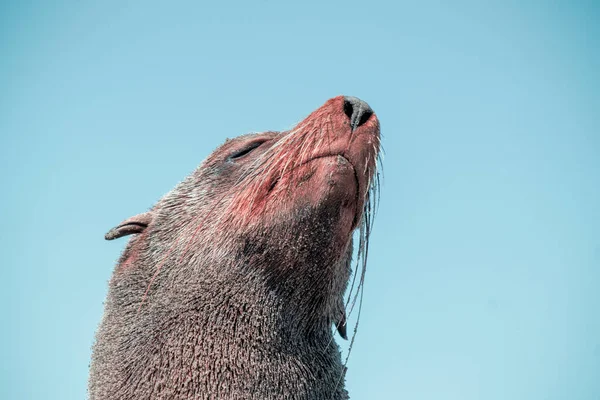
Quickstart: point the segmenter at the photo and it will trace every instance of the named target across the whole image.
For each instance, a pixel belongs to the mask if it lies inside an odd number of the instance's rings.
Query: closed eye
[[[258,147],[264,143],[264,141],[257,141],[251,143],[247,146],[230,155],[229,159],[232,160],[238,159],[248,154]]]

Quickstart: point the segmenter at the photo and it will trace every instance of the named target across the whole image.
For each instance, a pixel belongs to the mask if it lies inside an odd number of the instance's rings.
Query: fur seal
[[[339,96],[327,101],[290,131],[249,134],[225,141],[192,173],[147,212],[125,220],[106,234],[107,241],[133,234],[111,276],[103,317],[93,346],[88,389],[90,399],[348,399],[344,384],[345,366],[333,337],[332,325],[346,338],[346,305],[343,297],[351,275],[352,235],[356,228],[368,229],[377,178],[377,163],[380,146],[380,128],[378,118],[367,104],[358,98]],[[363,234],[358,250],[364,254]]]

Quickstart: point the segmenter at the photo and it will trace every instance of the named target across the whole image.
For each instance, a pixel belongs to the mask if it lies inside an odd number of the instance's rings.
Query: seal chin
[[[358,203],[359,183],[357,174],[354,166],[349,159],[340,154],[331,154],[310,159],[298,167],[298,189],[295,195],[298,202],[307,203],[314,208],[326,210],[330,217],[337,218],[341,232],[349,232],[354,228],[358,214],[357,207]]]

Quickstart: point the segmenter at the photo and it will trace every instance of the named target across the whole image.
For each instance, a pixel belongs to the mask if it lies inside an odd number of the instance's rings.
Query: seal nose
[[[365,102],[357,97],[349,96],[344,96],[344,113],[349,117],[351,125],[352,131],[367,122],[367,120],[372,116],[373,112],[369,105]]]

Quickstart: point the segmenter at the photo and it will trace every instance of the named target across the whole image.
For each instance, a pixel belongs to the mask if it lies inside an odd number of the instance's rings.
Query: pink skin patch
[[[344,97],[340,96],[329,100],[290,131],[281,133],[277,138],[275,143],[263,156],[268,155],[269,162],[258,166],[258,172],[239,184],[245,190],[238,190],[229,206],[227,214],[232,216],[239,225],[258,223],[261,219],[292,212],[298,203],[307,202],[314,206],[326,201],[334,201],[341,202],[343,208],[352,208],[352,223],[343,222],[348,219],[344,211],[339,232],[346,237],[358,225],[376,164],[376,159],[379,149],[379,122],[375,114],[371,115],[367,121],[356,129],[352,130],[348,116],[344,113]]]

